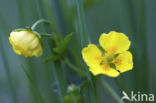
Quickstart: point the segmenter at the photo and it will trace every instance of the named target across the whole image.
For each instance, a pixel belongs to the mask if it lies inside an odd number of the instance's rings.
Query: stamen
[[[104,65],[106,63],[102,60],[100,63],[100,65]]]

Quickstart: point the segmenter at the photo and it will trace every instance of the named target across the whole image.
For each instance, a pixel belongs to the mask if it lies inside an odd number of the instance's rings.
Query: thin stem
[[[68,58],[65,58],[64,61],[72,70],[76,71],[79,75],[85,77],[83,76],[87,76],[86,75],[83,70],[80,69],[82,68],[79,68],[74,65],[70,62]]]
[[[121,91],[126,91],[124,92],[128,91],[126,90],[120,85],[119,81],[115,78],[113,79],[115,83],[119,88]]]
[[[114,81],[117,86],[118,86],[121,91],[125,91],[130,98],[130,95],[127,89],[122,86],[121,85],[119,81],[115,78]],[[132,101],[135,103],[137,102]]]
[[[82,40],[81,41],[81,45],[82,47],[81,48],[87,45],[89,41],[88,38],[88,37],[85,30],[85,24],[84,20],[83,9],[82,2],[81,1],[83,0],[75,0],[76,4],[77,13],[79,26],[80,34],[80,36]],[[90,90],[90,94],[89,92],[90,95],[91,103],[97,103],[97,99],[96,94],[95,84],[92,77],[89,72],[87,67],[85,67],[86,72],[88,79],[90,82],[91,87]]]
[[[55,27],[49,20],[41,19],[39,20],[38,20],[32,25],[31,29],[34,30],[35,30],[35,29],[37,26],[38,25],[41,23],[48,23],[51,27],[55,33],[59,33],[57,29]]]
[[[82,11],[83,8],[80,2],[80,0],[76,0],[76,5],[78,17],[79,26],[80,28],[79,27],[80,31],[80,36],[82,40],[81,41],[82,47],[83,47],[88,44],[88,38],[87,40],[88,36],[86,34],[85,25],[84,20],[83,9]]]
[[[39,102],[40,103],[45,103],[45,102],[42,97],[38,89],[37,89],[31,76],[26,70],[24,66],[23,65],[23,69],[29,81],[29,83],[34,95],[38,98]],[[37,102],[36,101],[36,103],[37,103]]]
[[[67,82],[64,72],[62,67],[61,69],[61,66],[60,61],[56,61],[58,62],[54,62],[55,68],[53,68],[53,73],[57,82],[59,89],[59,91],[60,103],[63,103],[63,98],[66,94],[67,86]]]
[[[119,81],[118,81],[116,77],[114,80],[115,83],[121,91],[125,91],[130,98],[130,96],[128,90],[122,86],[121,85]]]
[[[88,44],[87,36],[85,30],[84,17],[82,11],[83,6],[82,5],[80,2],[80,0],[75,0],[76,2],[77,12],[79,25],[80,33],[82,41],[81,39],[82,48],[83,47],[87,44]],[[92,87],[93,85],[91,78],[91,77],[87,68],[85,66],[85,68],[87,75],[88,79],[91,81]]]
[[[53,22],[55,25],[56,23],[54,18],[54,14],[51,7],[50,6],[50,5],[47,0],[42,0],[42,2],[44,6],[46,12],[51,22]]]
[[[124,103],[120,101],[122,100],[121,99],[118,95],[111,87],[106,81],[105,79],[104,81],[103,77],[100,81],[102,85],[114,98],[118,103]]]
[[[43,19],[39,19],[41,20],[38,20],[33,24],[31,28],[33,29],[31,30],[34,30],[38,24],[43,23],[41,22],[52,24],[47,20]]]
[[[142,49],[142,53],[141,56],[142,54],[141,58],[142,57],[141,61],[140,68],[144,68],[144,72],[143,70],[142,75],[141,74],[139,79],[140,83],[139,87],[140,86],[139,88],[143,91],[146,92],[150,91],[149,90],[149,84],[148,86],[149,82],[148,84],[149,78],[149,63],[148,59],[147,46],[147,36],[146,32],[147,34],[146,25],[146,11],[145,0],[140,0],[140,7],[141,5],[140,10],[140,12],[139,19],[140,17],[139,21],[140,19],[139,23],[140,25],[139,32],[140,36],[139,37],[141,41],[140,42],[142,48],[140,49]],[[140,70],[139,72],[141,72]]]

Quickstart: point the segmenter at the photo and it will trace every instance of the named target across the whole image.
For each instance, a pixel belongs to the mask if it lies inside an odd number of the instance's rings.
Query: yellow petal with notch
[[[97,75],[102,74],[112,77],[117,77],[119,74],[120,73],[116,70],[112,68],[108,65],[106,63],[106,65],[94,67],[90,67],[89,70],[94,74],[92,75]]]
[[[89,44],[88,47],[84,48],[83,48],[82,52],[82,56],[84,60],[88,66],[92,66],[97,67],[95,66],[99,65],[103,58],[102,55],[101,51],[99,50],[97,46],[93,44]]]
[[[120,71],[121,73],[124,72],[125,72],[132,69],[133,67],[133,59],[132,55],[129,51],[125,51],[127,52],[124,52],[118,55],[118,57],[113,61],[116,66],[116,69]]]
[[[129,39],[128,38],[125,34],[113,31],[109,32],[111,33],[105,34],[106,33],[101,34],[99,41],[100,44],[104,49],[105,50],[110,54],[115,55],[113,54],[121,53],[129,49],[130,43]]]

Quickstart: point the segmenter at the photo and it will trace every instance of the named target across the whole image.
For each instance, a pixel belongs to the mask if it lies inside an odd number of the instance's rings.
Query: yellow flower
[[[83,58],[86,63],[89,67],[90,71],[94,74],[93,75],[103,74],[107,75],[111,77],[117,77],[120,73],[125,72],[132,69],[133,67],[133,59],[132,54],[128,51],[130,44],[130,42],[128,38],[125,34],[116,32],[114,31],[109,32],[111,33],[105,34],[106,33],[101,34],[100,39],[99,37],[99,42],[100,46],[97,46],[93,44],[89,44],[88,47],[84,48],[83,47],[82,54]]]
[[[9,39],[10,42],[16,54],[20,55],[24,55],[26,57],[30,57],[34,56],[38,57],[42,55],[42,46],[39,38],[34,32],[26,30],[22,30],[16,31],[16,30],[12,32],[11,33]]]

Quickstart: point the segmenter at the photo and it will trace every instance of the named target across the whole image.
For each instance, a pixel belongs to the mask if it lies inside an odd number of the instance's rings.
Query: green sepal
[[[24,28],[17,28],[19,29],[14,29],[13,32],[15,32],[26,31],[28,29]]]
[[[115,53],[114,58],[116,58],[120,55],[118,54],[116,54]]]
[[[33,31],[31,27],[26,27],[26,30],[29,31]]]
[[[29,27],[24,27],[26,28],[22,28],[14,29],[13,32],[26,31],[31,31],[32,33],[32,29]],[[33,32],[34,32],[34,31],[33,30]]]
[[[40,38],[41,38],[40,33],[37,32],[32,30],[30,27],[25,27],[27,28],[19,28],[12,31],[14,32],[27,31],[29,31],[36,35]]]
[[[102,46],[101,48],[100,44],[98,47],[101,52],[102,52],[102,56],[104,56],[106,52],[103,48]]]
[[[30,31],[36,35],[40,38],[41,38],[40,33],[39,33],[35,31]]]
[[[116,70],[116,67],[114,63],[112,63],[111,62],[110,67]]]

